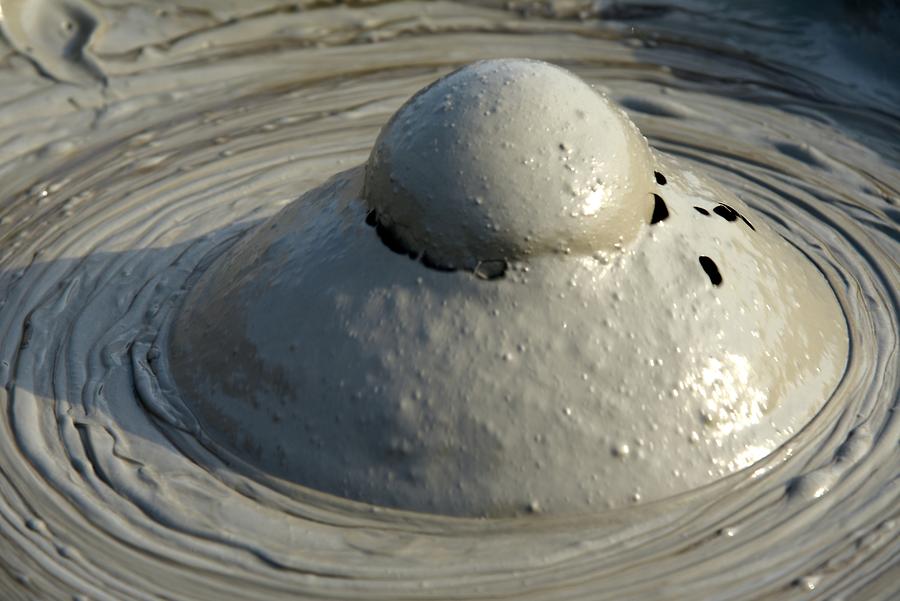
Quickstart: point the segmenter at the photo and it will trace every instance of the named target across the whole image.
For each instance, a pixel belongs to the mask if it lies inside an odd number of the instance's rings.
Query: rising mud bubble
[[[390,229],[409,248],[426,254],[438,264],[471,268],[481,261],[514,260],[565,250],[580,253],[614,250],[615,246],[632,242],[652,212],[652,169],[648,143],[620,108],[570,72],[548,63],[531,60],[492,60],[475,63],[445,77],[414,96],[394,116],[378,138],[367,165],[364,196],[382,226]]]

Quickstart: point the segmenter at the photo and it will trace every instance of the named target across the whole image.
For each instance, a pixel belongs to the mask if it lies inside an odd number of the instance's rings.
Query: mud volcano
[[[366,164],[338,174],[262,223],[213,262],[191,289],[173,325],[169,359],[180,389],[213,445],[228,457],[319,491],[374,505],[457,516],[508,516],[527,512],[572,513],[656,500],[704,485],[754,463],[784,443],[815,415],[835,387],[847,362],[848,338],[844,315],[820,271],[732,193],[698,171],[652,149],[619,106],[567,71],[533,60],[488,60],[457,70],[414,95],[385,125]]]

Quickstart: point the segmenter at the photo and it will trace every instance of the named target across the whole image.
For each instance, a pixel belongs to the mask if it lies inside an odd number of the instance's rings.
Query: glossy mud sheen
[[[440,3],[395,3],[351,9],[175,11],[160,20],[154,8],[39,2],[22,12],[19,4],[3,2],[0,132],[0,332],[0,424],[0,590],[4,599],[236,599],[657,598],[842,598],[891,599],[898,591],[897,273],[898,125],[895,96],[849,86],[774,60],[733,51],[680,14],[622,14],[607,22],[558,10],[533,13]],[[411,93],[463,63],[492,56],[527,56],[560,63],[620,101],[654,147],[709,172],[819,267],[843,307],[850,333],[850,362],[838,389],[808,425],[764,460],[701,489],[658,502],[566,518],[534,516],[508,520],[451,519],[370,508],[297,488],[210,452],[207,440],[175,395],[158,338],[197,276],[243,233],[331,175],[364,162],[382,124]],[[707,205],[683,208],[702,219],[741,218]],[[744,26],[726,21],[714,29],[732,28],[739,44]],[[711,272],[698,255],[696,269]]]

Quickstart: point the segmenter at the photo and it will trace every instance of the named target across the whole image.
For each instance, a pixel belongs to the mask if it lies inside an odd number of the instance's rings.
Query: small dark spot
[[[701,266],[708,276],[711,282],[715,286],[720,286],[722,282],[722,277],[716,264],[712,259],[706,256],[700,256],[699,261]]]
[[[705,216],[709,216],[710,214],[708,210],[704,208],[697,206],[692,207],[698,212],[703,215]]]
[[[376,210],[372,209],[367,214],[365,219],[365,223],[370,226],[374,227],[377,222],[377,214]]]
[[[426,267],[437,271],[446,272],[452,272],[457,271],[455,267],[448,265],[441,264],[436,261],[430,257],[427,252],[423,253],[420,259],[421,263]]]
[[[473,270],[474,275],[482,279],[488,280],[492,280],[504,277],[507,269],[507,263],[503,260],[489,260],[479,262]]]
[[[663,221],[669,217],[669,212],[663,199],[658,194],[654,194],[654,209],[651,218],[651,225]]]
[[[654,171],[654,174],[657,184],[662,185],[666,185],[667,181],[666,177],[658,171]]]
[[[20,341],[20,350],[24,350],[28,348],[30,344],[33,332],[33,328],[30,319],[29,319],[24,322],[22,334]]]

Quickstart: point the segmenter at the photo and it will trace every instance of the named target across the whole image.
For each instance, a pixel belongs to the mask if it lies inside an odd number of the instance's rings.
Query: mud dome
[[[617,106],[559,67],[534,61],[494,60],[467,66],[424,90],[402,107],[383,130],[365,167],[352,169],[300,198],[236,243],[201,276],[174,320],[169,362],[185,399],[207,433],[230,453],[279,477],[355,500],[410,510],[469,516],[505,516],[530,511],[581,512],[674,495],[747,467],[776,448],[807,423],[832,393],[846,365],[848,341],[843,313],[822,274],[736,198],[698,172],[650,152],[645,139]]]
[[[4,601],[221,601],[322,599],[356,601],[535,600],[790,600],[819,598],[878,601],[900,599],[900,524],[898,375],[900,136],[897,42],[887,19],[859,12],[874,3],[791,3],[685,0],[674,5],[584,0],[441,2],[210,1],[0,0],[0,598]],[[262,290],[258,299],[220,299],[224,310],[258,323],[226,322],[218,354],[250,375],[257,365],[320,366],[329,379],[302,385],[341,391],[328,355],[298,344],[315,323],[298,319],[299,309],[327,316],[314,336],[332,335],[364,368],[401,377],[360,383],[368,397],[386,401],[362,436],[383,474],[416,456],[434,459],[416,439],[423,412],[460,418],[425,440],[453,440],[473,430],[479,442],[524,438],[506,421],[481,425],[491,395],[430,409],[427,400],[373,391],[380,385],[411,391],[409,366],[422,360],[438,382],[458,358],[446,347],[447,366],[430,357],[365,357],[366,335],[429,349],[434,340],[481,341],[494,371],[475,365],[462,381],[471,388],[522,389],[513,372],[534,380],[550,365],[568,378],[534,399],[521,430],[544,424],[545,447],[529,442],[535,452],[576,457],[552,476],[560,482],[592,461],[611,470],[698,461],[698,487],[671,471],[660,485],[582,507],[600,484],[542,500],[525,486],[507,482],[507,507],[480,491],[448,498],[486,500],[490,520],[459,504],[445,508],[454,516],[387,507],[424,498],[384,498],[381,505],[349,500],[339,478],[323,474],[320,489],[299,483],[243,440],[230,443],[227,427],[176,382],[171,352],[174,321],[205,302],[197,293],[253,244],[286,258],[273,289],[314,276],[326,287],[297,289],[298,313],[271,303],[289,326],[270,335],[282,347],[227,347],[280,324],[259,312],[275,297],[257,280],[233,284]],[[373,214],[363,170],[386,123],[417,91],[468,63],[526,56],[563,67],[627,112],[650,146],[646,186],[638,227],[618,250],[514,249],[503,263],[444,265],[397,232],[402,212]],[[779,398],[759,419],[724,401],[779,380],[744,379],[720,346],[747,358],[748,373],[778,364],[787,374],[802,351],[754,344],[752,319],[792,317],[805,289],[792,260],[812,267],[809,286],[826,285],[821,304],[837,299],[850,342],[846,365],[830,395],[822,373],[820,398]],[[348,434],[362,415],[348,394],[322,410],[355,409],[344,426],[313,421],[314,432],[272,424],[265,401],[300,386],[274,373],[250,383],[231,378],[234,398],[250,399],[238,425],[301,446],[338,464],[356,465],[320,433]],[[449,322],[448,332],[403,326],[441,323],[443,301],[470,292],[472,322]],[[620,375],[578,369],[594,356],[622,366],[624,391],[602,386]],[[767,442],[742,470],[721,465],[750,438]],[[649,389],[673,392],[663,414],[641,409],[664,401],[628,396]],[[590,398],[610,406],[596,435],[588,430]],[[736,292],[756,286],[772,292],[771,310]],[[759,330],[787,341],[808,321]],[[665,446],[639,446],[630,426],[652,431]],[[268,242],[299,236],[302,216],[316,237],[279,247]],[[529,287],[546,305],[523,307],[517,290]],[[697,329],[708,356],[679,342]],[[696,404],[700,398],[721,399],[718,414]],[[632,320],[625,307],[662,307]],[[811,343],[810,361],[828,361],[826,350]],[[283,210],[283,218],[265,239],[263,224]],[[551,146],[535,165],[568,155]],[[516,333],[536,327],[550,334],[523,340]],[[721,340],[694,322],[723,325]],[[462,204],[467,216],[498,207]],[[560,223],[593,223],[577,211]],[[791,278],[756,277],[757,266]],[[665,284],[673,307],[652,293]],[[360,339],[339,338],[352,325]],[[388,424],[397,440],[377,435]]]
[[[506,59],[480,62],[459,70],[420,92],[396,113],[379,137],[366,166],[365,197],[373,221],[389,236],[433,266],[474,268],[480,263],[503,262],[564,251],[580,254],[614,251],[633,241],[653,211],[651,158],[647,142],[623,111],[572,74],[544,62]]]

